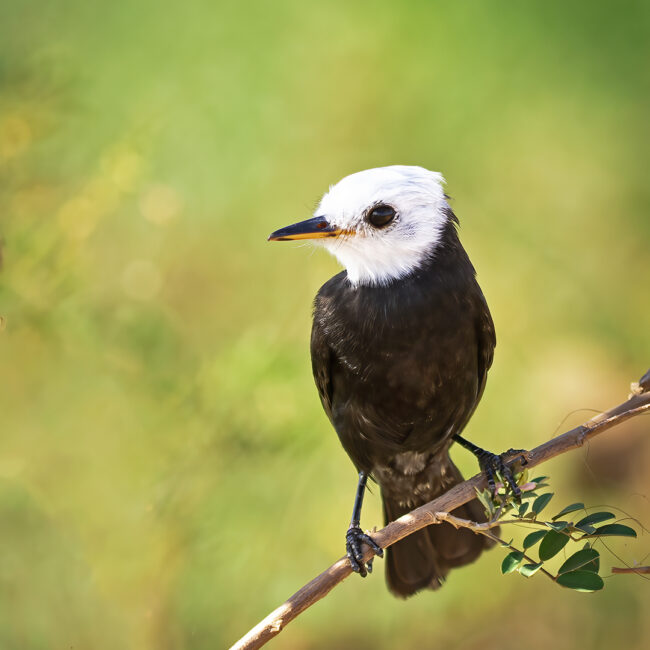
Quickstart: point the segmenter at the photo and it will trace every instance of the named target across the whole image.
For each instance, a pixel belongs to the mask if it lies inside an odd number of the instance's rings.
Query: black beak
[[[331,237],[336,237],[344,231],[333,226],[323,217],[314,217],[277,230],[268,237],[268,241],[281,241],[305,239],[311,239]]]

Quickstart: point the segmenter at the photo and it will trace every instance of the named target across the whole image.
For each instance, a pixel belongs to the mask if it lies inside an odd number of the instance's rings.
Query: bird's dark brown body
[[[394,519],[443,492],[463,478],[447,456],[453,435],[461,433],[482,395],[495,344],[494,330],[488,307],[475,278],[475,272],[457,237],[452,211],[433,255],[411,274],[384,286],[367,285],[351,286],[345,271],[328,280],[316,296],[311,345],[313,371],[323,406],[348,454],[358,469],[372,475],[381,487],[387,521]],[[387,576],[390,589],[397,594],[405,597],[423,588],[437,588],[450,568],[473,561],[485,546],[484,538],[446,524],[428,527],[389,548]],[[482,510],[474,501],[456,513],[474,520],[483,518]]]

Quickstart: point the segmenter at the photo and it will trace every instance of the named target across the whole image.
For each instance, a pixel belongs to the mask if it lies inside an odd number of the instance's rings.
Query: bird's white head
[[[390,166],[362,171],[346,177],[330,188],[320,201],[313,218],[274,232],[269,240],[314,239],[335,256],[347,270],[348,278],[353,285],[386,285],[415,271],[434,254],[445,226],[449,220],[442,175],[417,166]]]

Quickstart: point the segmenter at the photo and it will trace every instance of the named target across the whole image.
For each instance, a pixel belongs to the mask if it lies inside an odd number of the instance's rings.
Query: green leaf
[[[578,551],[570,556],[561,566],[558,572],[559,575],[580,569],[581,569],[598,573],[599,567],[599,553],[595,549],[589,548]]]
[[[540,476],[530,480],[530,482],[537,483],[539,483],[549,478],[548,476]]]
[[[521,517],[525,514],[528,508],[528,503],[524,501],[520,506],[518,512],[518,516]]]
[[[569,535],[559,532],[553,530],[549,530],[539,546],[539,559],[545,561],[555,556],[559,551],[563,549],[570,539]]]
[[[604,587],[604,583],[601,577],[597,574],[591,571],[582,570],[578,570],[559,575],[555,581],[562,586],[582,592],[591,592],[600,590]]]
[[[599,537],[602,536],[608,536],[637,537],[636,531],[630,527],[620,524],[608,524],[596,529],[595,533],[589,536]]]
[[[580,528],[584,525],[592,525],[611,519],[616,518],[614,514],[610,512],[601,512],[593,513],[583,518],[576,523],[575,526]]]
[[[546,525],[550,528],[557,531],[561,531],[567,528],[569,524],[567,521],[560,521],[558,522],[546,522]]]
[[[515,473],[515,481],[516,481],[518,485],[523,485],[527,483],[528,481],[528,470],[525,466],[524,468],[519,471],[520,472]]]
[[[540,569],[543,564],[543,562],[532,564],[525,564],[519,568],[519,573],[525,577],[529,577],[533,575]]]
[[[573,503],[562,510],[551,519],[555,520],[566,514],[579,510],[583,510],[585,507],[583,503]]]
[[[526,491],[528,492],[524,492],[521,494],[521,498],[522,502],[524,501],[531,500],[537,497],[538,496],[536,492],[532,491]]]
[[[540,513],[546,506],[549,502],[553,496],[553,493],[546,493],[537,497],[533,503],[532,507],[532,511],[536,514],[540,514]]]
[[[523,546],[525,550],[533,546],[537,543],[547,534],[548,530],[538,530],[540,531],[535,531],[527,535],[523,542]]]
[[[489,520],[495,512],[494,508],[494,504],[489,490],[486,489],[481,491],[476,490],[477,497],[483,506],[485,511],[488,516]]]
[[[583,532],[587,534],[587,535],[595,533],[596,529],[595,527],[587,524],[579,527],[577,526],[572,526],[571,529],[572,531]]]
[[[501,566],[502,574],[506,574],[510,573],[515,570],[522,560],[523,558],[523,553],[519,551],[514,551],[505,556]]]

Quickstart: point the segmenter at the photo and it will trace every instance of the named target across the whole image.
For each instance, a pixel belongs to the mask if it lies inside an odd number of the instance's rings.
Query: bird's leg
[[[488,486],[494,498],[497,492],[496,488],[495,479],[500,474],[511,490],[516,500],[520,502],[521,496],[521,491],[515,479],[512,471],[509,465],[504,461],[503,456],[508,454],[497,455],[483,449],[466,440],[459,435],[454,435],[453,439],[477,457],[481,471],[483,472],[487,480]]]
[[[365,565],[363,558],[363,543],[366,543],[378,556],[383,557],[383,551],[370,536],[364,533],[360,527],[360,518],[363,501],[367,480],[367,472],[359,471],[359,478],[350,525],[346,534],[346,548],[347,554],[352,570],[358,573],[363,577],[372,571],[372,559]]]

